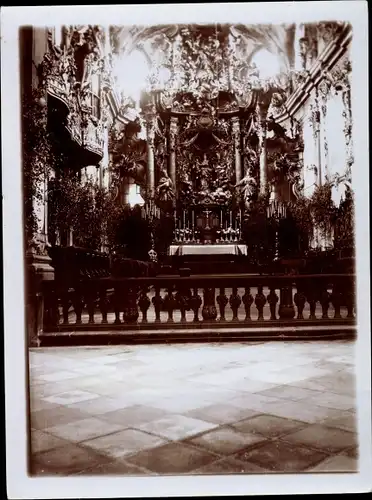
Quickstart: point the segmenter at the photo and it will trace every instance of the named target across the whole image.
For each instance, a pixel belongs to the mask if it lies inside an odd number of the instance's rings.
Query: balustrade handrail
[[[232,275],[215,275],[135,277],[95,277],[68,282],[51,281],[43,283],[44,330],[50,332],[63,330],[106,329],[138,329],[153,330],[162,326],[178,328],[185,326],[195,329],[217,323],[220,327],[243,325],[245,329],[256,325],[265,328],[274,322],[282,325],[289,321],[294,325],[356,325],[355,274],[279,275]]]
[[[169,275],[150,277],[93,277],[86,280],[83,278],[77,283],[75,282],[58,284],[53,281],[45,281],[44,286],[48,289],[56,287],[61,288],[73,288],[78,285],[84,287],[85,284],[90,287],[98,285],[100,287],[112,288],[119,284],[128,285],[128,287],[137,286],[141,287],[146,286],[162,287],[165,288],[172,284],[178,284],[182,283],[191,287],[196,286],[203,288],[210,286],[217,288],[225,286],[226,287],[266,286],[275,285],[277,289],[286,285],[290,286],[315,280],[331,283],[350,282],[356,281],[356,274],[316,274],[302,275],[298,274],[294,275],[277,274],[273,275],[257,275],[245,274],[235,275],[231,274],[217,275],[193,275],[189,276]]]

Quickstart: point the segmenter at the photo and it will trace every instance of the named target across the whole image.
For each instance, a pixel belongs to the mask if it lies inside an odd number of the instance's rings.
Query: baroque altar
[[[293,87],[293,82],[281,75],[275,79],[261,79],[257,66],[245,57],[247,40],[241,28],[224,25],[194,25],[163,28],[151,43],[158,46],[159,57],[150,74],[146,91],[141,95],[139,127],[146,130],[146,139],[133,139],[131,147],[137,154],[126,160],[131,169],[130,175],[140,177],[143,182],[143,198],[154,208],[153,217],[171,217],[174,223],[173,245],[226,245],[242,243],[242,223],[254,201],[271,193],[290,202],[296,199],[302,187],[299,173],[301,169],[302,135],[301,125],[293,120],[285,125],[277,120],[285,111],[284,104]]]

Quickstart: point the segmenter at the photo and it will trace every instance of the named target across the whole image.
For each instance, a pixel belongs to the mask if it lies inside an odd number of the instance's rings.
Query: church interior
[[[81,26],[23,27],[20,31],[20,73],[21,77],[27,339],[30,365],[30,394],[31,472],[36,475],[127,474],[181,474],[356,471],[357,459],[353,343],[356,333],[353,155],[351,25],[345,21],[293,24],[189,24],[142,26]]]

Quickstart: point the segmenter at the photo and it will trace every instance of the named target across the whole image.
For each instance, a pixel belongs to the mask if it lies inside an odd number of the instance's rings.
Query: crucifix
[[[203,211],[203,214],[207,215],[206,216],[206,224],[205,229],[210,229],[209,222],[209,215],[213,212],[207,209]]]

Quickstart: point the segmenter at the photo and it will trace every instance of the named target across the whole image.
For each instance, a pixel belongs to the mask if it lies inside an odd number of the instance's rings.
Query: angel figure
[[[257,186],[257,184],[255,180],[248,171],[245,176],[235,185],[235,188],[239,188],[241,190],[246,208],[249,209],[251,203],[252,197]]]
[[[186,196],[191,196],[193,192],[193,183],[188,172],[186,171],[184,171],[182,176],[181,179],[181,190],[185,195]]]
[[[162,168],[159,183],[156,189],[156,194],[160,202],[168,202],[174,199],[174,195],[173,184],[165,168]]]

